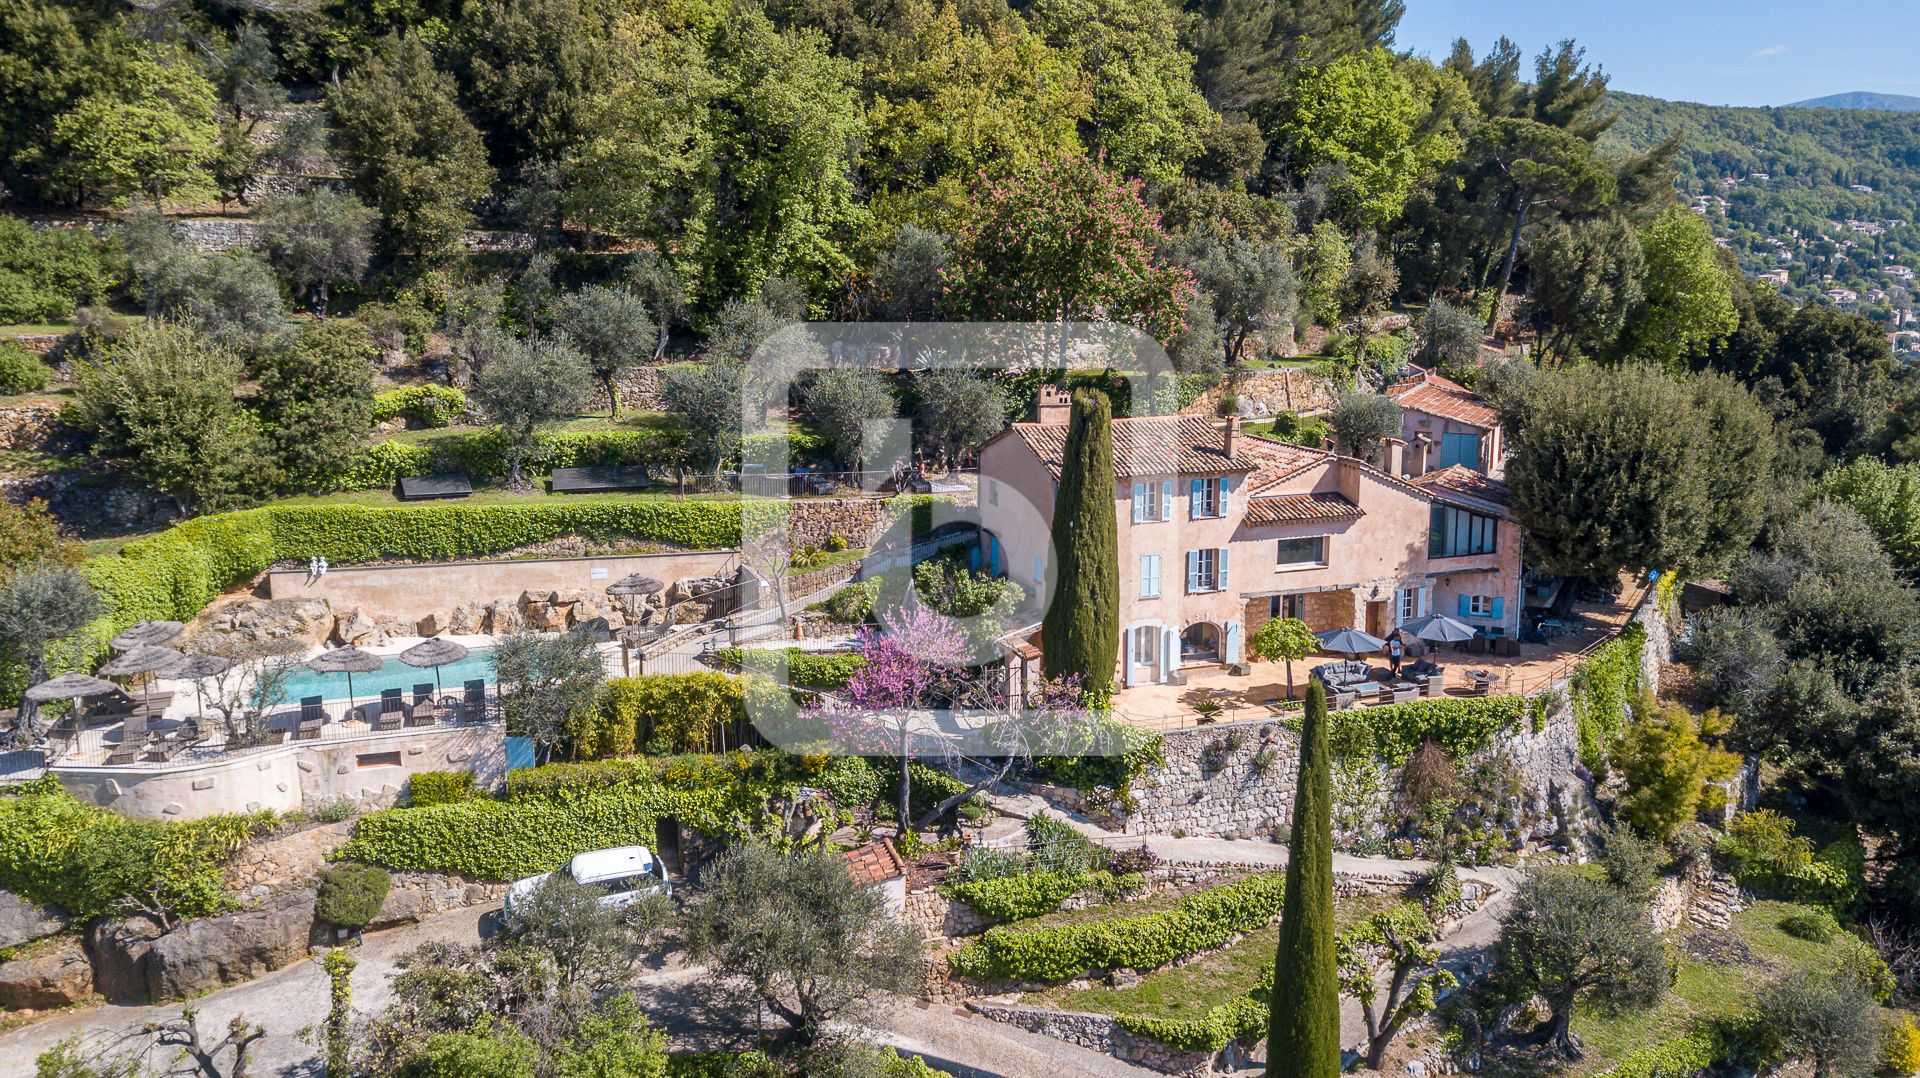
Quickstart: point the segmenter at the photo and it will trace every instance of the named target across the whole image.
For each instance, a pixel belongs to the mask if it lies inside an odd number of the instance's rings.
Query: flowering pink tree
[[[919,743],[935,738],[938,732],[926,709],[939,697],[949,694],[963,677],[969,659],[965,632],[957,622],[915,602],[902,609],[882,612],[880,630],[862,630],[856,643],[867,664],[850,678],[845,689],[846,708],[834,708],[825,716],[840,742],[859,751],[896,754],[900,759],[899,819],[903,829],[910,821],[911,763]]]
[[[1139,180],[1127,180],[1080,153],[1062,152],[1000,179],[981,177],[970,190],[944,280],[948,302],[975,319],[1050,321],[1108,321],[1132,324],[1166,345],[1184,330],[1184,314],[1196,288],[1189,272],[1162,261],[1158,253],[1166,238],[1157,213],[1144,204]]]

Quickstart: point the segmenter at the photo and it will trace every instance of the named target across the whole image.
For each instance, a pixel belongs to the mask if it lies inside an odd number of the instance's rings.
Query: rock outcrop
[[[147,1003],[191,996],[278,970],[306,956],[312,926],[314,891],[308,887],[273,893],[261,906],[187,923],[162,936],[157,925],[147,918],[99,922],[89,934],[88,949],[92,957],[94,989],[112,1002]]]
[[[0,964],[0,1009],[11,1010],[45,1009],[69,1005],[86,997],[93,988],[93,974],[80,939],[70,937],[56,940],[32,949],[22,956]]]
[[[314,646],[324,643],[334,630],[335,619],[328,603],[321,599],[293,599],[271,600],[244,598],[216,605],[201,616],[200,623],[205,630],[226,634],[250,641],[290,639]]]
[[[356,607],[336,616],[332,634],[336,642],[343,645],[374,646],[384,643],[386,635],[377,621],[360,608]]]
[[[17,947],[30,941],[54,934],[68,926],[70,919],[61,911],[40,906],[10,892],[0,890],[0,949]]]

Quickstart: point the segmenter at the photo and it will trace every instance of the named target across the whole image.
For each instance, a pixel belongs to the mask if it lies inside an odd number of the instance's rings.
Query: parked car
[[[605,906],[623,907],[651,894],[672,895],[672,885],[666,878],[664,865],[647,847],[629,846],[576,854],[562,869],[520,880],[511,885],[505,899],[504,912],[510,917],[517,904],[525,901],[553,875],[562,874],[578,883],[601,890],[600,903]]]

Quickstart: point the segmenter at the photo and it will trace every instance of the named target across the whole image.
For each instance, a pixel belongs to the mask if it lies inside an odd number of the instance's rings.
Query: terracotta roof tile
[[[1233,458],[1229,459],[1223,451],[1223,431],[1205,416],[1168,416],[1162,417],[1116,418],[1112,425],[1116,475],[1123,478],[1181,474],[1218,475],[1254,470],[1260,461],[1245,448],[1252,439],[1243,433]],[[1018,423],[1012,429],[1058,479],[1068,430],[1065,424]]]
[[[1509,489],[1505,483],[1457,464],[1413,478],[1411,482],[1437,500],[1469,508],[1494,512],[1509,517],[1512,503]]]
[[[1258,462],[1247,483],[1248,492],[1256,494],[1263,488],[1290,477],[1308,468],[1332,459],[1332,454],[1326,451],[1259,437],[1244,437],[1240,453],[1251,457]]]
[[[863,887],[877,885],[906,875],[905,865],[889,841],[879,840],[842,853],[847,862],[849,874],[856,884]]]
[[[1498,414],[1481,399],[1451,380],[1432,372],[1424,371],[1387,387],[1385,393],[1396,400],[1404,408],[1489,429],[1498,425]]]
[[[1249,502],[1244,521],[1250,525],[1289,524],[1293,523],[1355,519],[1364,515],[1364,510],[1338,492],[1317,492],[1313,493],[1252,498]]]

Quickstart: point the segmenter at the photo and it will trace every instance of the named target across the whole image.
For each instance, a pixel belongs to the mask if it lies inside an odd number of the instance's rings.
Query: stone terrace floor
[[[1443,644],[1426,656],[1445,669],[1447,696],[1464,697],[1472,693],[1465,671],[1485,670],[1502,676],[1492,695],[1535,694],[1567,677],[1587,653],[1620,632],[1647,595],[1646,582],[1624,578],[1617,599],[1608,603],[1574,603],[1566,618],[1567,632],[1546,644],[1521,644],[1517,657],[1464,653]],[[1162,730],[1216,723],[1271,718],[1280,714],[1267,703],[1288,697],[1286,665],[1255,660],[1248,676],[1234,676],[1217,663],[1188,669],[1186,685],[1146,685],[1119,690],[1112,701],[1116,717],[1132,725]],[[1293,664],[1293,696],[1303,696],[1311,668],[1346,657],[1324,653]],[[1217,704],[1222,710],[1205,717],[1195,705]],[[1385,658],[1370,656],[1368,661],[1384,666]]]

